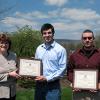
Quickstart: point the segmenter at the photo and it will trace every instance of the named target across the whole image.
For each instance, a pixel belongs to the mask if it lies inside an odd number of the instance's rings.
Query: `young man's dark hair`
[[[42,27],[41,28],[41,32],[42,34],[44,30],[52,29],[52,33],[54,34],[55,32],[54,28],[51,24],[47,23],[45,25],[44,23]]]

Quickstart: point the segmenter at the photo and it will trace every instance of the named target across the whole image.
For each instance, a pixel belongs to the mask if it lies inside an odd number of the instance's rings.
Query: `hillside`
[[[66,44],[70,44],[71,43],[76,44],[80,43],[80,40],[76,40],[64,39],[55,39],[58,43],[62,44],[62,43]]]

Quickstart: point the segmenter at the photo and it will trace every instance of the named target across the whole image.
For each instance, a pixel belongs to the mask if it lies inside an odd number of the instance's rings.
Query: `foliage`
[[[35,83],[34,80],[31,79],[31,80],[23,78],[23,79],[17,81],[19,87],[26,89],[29,89],[30,87],[30,89],[34,87],[35,87]]]
[[[97,36],[96,37],[96,42],[95,43],[98,48],[100,48],[100,35],[99,35]]]
[[[11,35],[12,45],[12,51],[16,52],[18,57],[30,57],[34,56],[35,52],[36,49],[38,45],[42,42],[41,35],[39,31],[32,30],[32,28],[27,25],[21,28],[17,28],[19,29]]]

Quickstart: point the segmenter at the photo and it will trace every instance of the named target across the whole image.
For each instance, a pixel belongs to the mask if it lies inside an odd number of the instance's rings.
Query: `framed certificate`
[[[74,72],[74,76],[73,87],[79,89],[85,89],[86,90],[91,89],[96,90],[97,88],[98,74],[98,70],[81,70],[75,69]]]
[[[19,64],[19,75],[26,76],[35,77],[33,76],[38,76],[42,75],[42,64],[41,60],[33,59],[20,59]]]

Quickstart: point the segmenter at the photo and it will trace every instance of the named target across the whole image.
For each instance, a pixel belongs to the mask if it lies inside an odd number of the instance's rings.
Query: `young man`
[[[94,42],[95,38],[93,32],[90,30],[85,30],[82,34],[82,38],[81,38],[83,45],[83,47],[75,52],[71,55],[69,61],[68,74],[68,78],[72,83],[73,81],[73,75],[74,71],[72,70],[77,69],[83,70],[85,69],[98,70],[98,81],[97,85],[99,86],[100,82],[100,50],[95,47]],[[98,90],[87,89],[89,90],[75,89],[74,87],[73,92],[73,100],[100,100],[99,88]]]
[[[64,73],[66,68],[66,50],[59,44],[55,41],[54,40],[54,32],[55,34],[54,28],[51,24],[47,23],[45,24],[41,27],[41,31],[43,39],[44,39],[44,43],[39,46],[38,47],[36,51],[35,58],[37,59],[41,59],[43,64],[43,74],[42,76],[38,76],[35,78],[36,82],[35,96],[35,100],[61,100],[61,94],[60,85],[59,80],[60,82],[60,77],[63,76]]]

